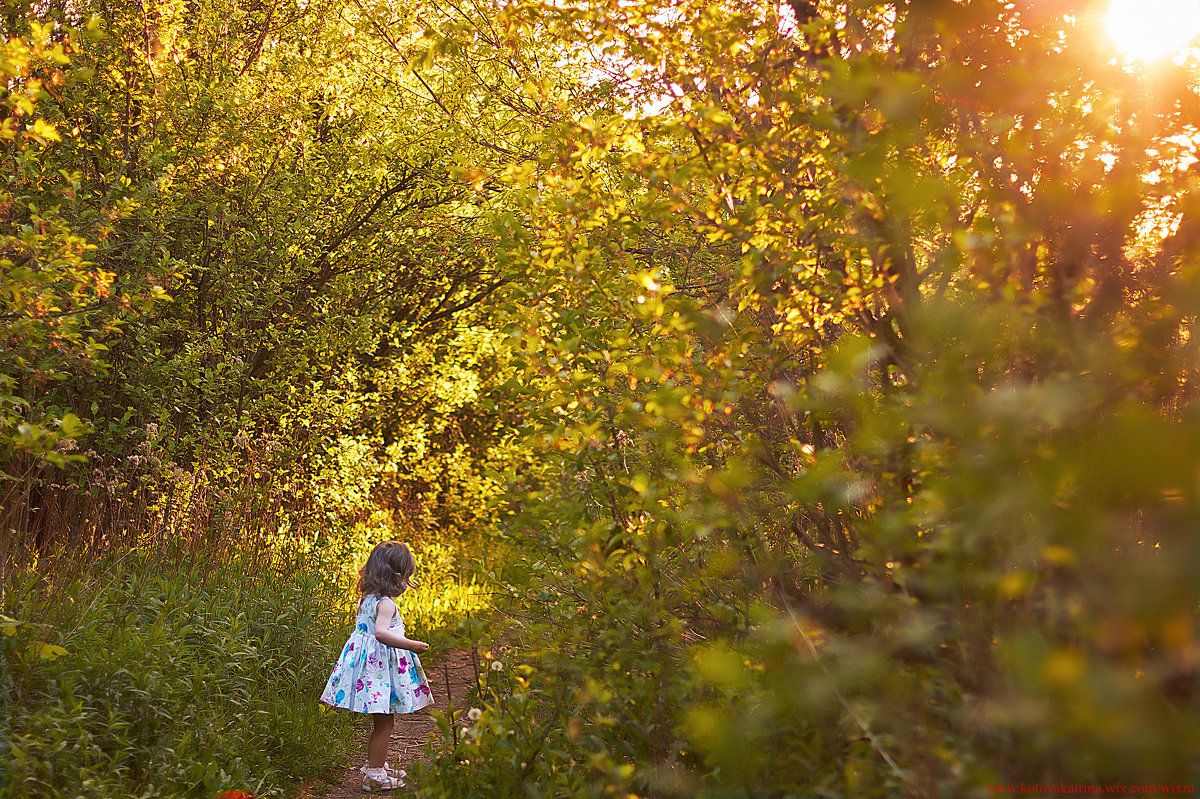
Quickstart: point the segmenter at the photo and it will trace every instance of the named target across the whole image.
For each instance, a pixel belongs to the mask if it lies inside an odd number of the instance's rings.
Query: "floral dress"
[[[419,659],[413,652],[388,646],[377,639],[374,634],[378,606],[384,597],[371,594],[362,598],[359,603],[355,630],[350,636],[320,698],[321,703],[361,713],[411,713],[433,703],[433,698]],[[390,629],[404,636],[403,622],[398,612],[393,617]]]

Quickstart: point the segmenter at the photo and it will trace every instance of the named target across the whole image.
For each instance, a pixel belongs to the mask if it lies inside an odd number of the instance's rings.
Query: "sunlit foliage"
[[[1112,52],[1100,3],[739,2],[281,3],[212,3],[50,7],[51,28],[24,24],[6,52],[12,106],[37,102],[3,145],[16,174],[6,220],[26,233],[5,239],[7,313],[28,328],[27,353],[5,362],[4,523],[14,552],[82,538],[101,548],[118,534],[252,537],[352,564],[378,537],[413,537],[441,587],[411,600],[420,624],[446,624],[492,653],[469,732],[446,723],[449,744],[416,779],[423,796],[984,796],[993,784],[1196,782],[1200,427],[1193,405],[1197,303],[1195,58],[1138,66]],[[65,311],[62,322],[31,300],[34,283]],[[59,270],[22,273],[17,250]],[[120,299],[78,315],[101,292]]]
[[[517,479],[528,495],[513,508],[509,534],[534,537],[517,578],[530,588],[513,609],[514,696],[494,692],[461,768],[445,757],[427,794],[451,796],[488,784],[517,784],[532,795],[985,795],[988,784],[1192,782],[1196,776],[1197,450],[1191,322],[1196,312],[1190,153],[1194,128],[1186,68],[1131,72],[1100,49],[1098,8],[1070,16],[985,2],[930,5],[794,3],[779,9],[737,3],[527,4],[507,17],[520,34],[578,43],[609,80],[606,100],[560,121],[545,157],[508,168],[517,209],[497,215],[507,265],[526,275],[509,333],[524,352],[541,469]],[[1173,234],[1148,218],[1183,214]]]

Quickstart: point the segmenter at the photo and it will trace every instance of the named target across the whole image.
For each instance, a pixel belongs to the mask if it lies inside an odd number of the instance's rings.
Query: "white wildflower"
[[[481,709],[477,708],[471,708],[468,712],[467,717],[472,721],[477,721],[481,717],[482,713]]]
[[[498,660],[493,661],[490,667],[494,671],[499,671],[503,669],[503,663]]]

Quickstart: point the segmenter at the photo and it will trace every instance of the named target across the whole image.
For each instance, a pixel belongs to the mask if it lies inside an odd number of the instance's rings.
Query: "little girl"
[[[376,546],[359,572],[358,587],[360,594],[355,630],[350,636],[320,698],[326,704],[356,712],[372,714],[374,726],[368,742],[368,762],[363,768],[364,776],[363,791],[392,790],[404,786],[400,779],[405,773],[391,771],[386,764],[395,713],[411,713],[433,703],[433,698],[417,654],[427,651],[428,644],[405,637],[403,624],[394,601],[409,585],[416,568],[414,559],[406,544],[386,541]]]

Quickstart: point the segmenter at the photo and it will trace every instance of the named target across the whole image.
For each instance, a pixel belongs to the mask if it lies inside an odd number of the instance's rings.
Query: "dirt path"
[[[390,765],[394,768],[407,769],[410,764],[425,759],[425,743],[430,734],[436,734],[435,724],[429,709],[448,710],[447,693],[453,702],[456,719],[461,725],[467,709],[465,700],[476,679],[471,652],[466,650],[450,650],[445,656],[426,666],[426,674],[435,698],[435,705],[410,714],[397,716],[391,743]],[[369,795],[361,791],[363,775],[359,769],[365,761],[366,742],[371,726],[369,718],[365,716],[356,725],[356,743],[354,761],[347,763],[333,786],[309,785],[298,794],[298,799],[358,799]],[[391,795],[399,796],[403,794],[402,790]]]

